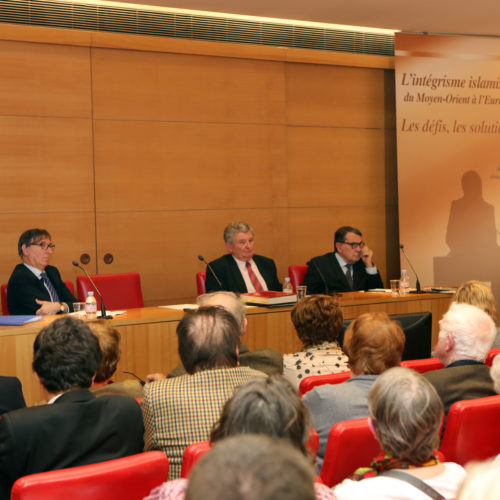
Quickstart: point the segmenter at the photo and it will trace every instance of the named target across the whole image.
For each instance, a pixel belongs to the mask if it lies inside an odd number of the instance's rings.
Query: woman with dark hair
[[[310,430],[309,412],[289,382],[279,375],[269,377],[253,379],[238,388],[230,399],[226,402],[219,420],[212,430],[210,440],[212,444],[227,437],[242,434],[260,434],[283,438],[310,459],[312,468],[314,460],[307,449],[306,444]],[[146,500],[183,500],[188,481],[185,478],[167,482],[153,490]],[[315,487],[317,500],[335,500],[332,490],[322,484],[316,482]]]
[[[326,295],[305,296],[293,307],[291,314],[291,318],[299,338],[303,345],[303,349],[297,353],[285,354],[283,358],[284,367],[283,374],[297,389],[301,380],[307,376],[340,372],[349,370],[348,360],[338,343],[338,338],[343,325],[343,315],[336,299]]]

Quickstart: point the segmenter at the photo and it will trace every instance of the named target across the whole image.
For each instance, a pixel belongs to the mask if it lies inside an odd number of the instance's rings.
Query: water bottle
[[[87,320],[95,320],[97,317],[97,303],[93,291],[89,291],[85,303],[85,311]]]
[[[293,287],[290,280],[290,277],[285,277],[284,282],[283,288],[283,292],[289,294],[293,294]]]
[[[404,295],[408,294],[410,285],[410,279],[406,269],[402,269],[401,273],[400,282],[400,295]]]

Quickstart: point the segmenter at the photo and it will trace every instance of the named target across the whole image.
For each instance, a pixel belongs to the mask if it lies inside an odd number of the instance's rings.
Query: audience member
[[[283,358],[284,364],[284,375],[297,389],[303,378],[313,375],[341,372],[348,370],[348,360],[338,344],[338,337],[343,325],[343,315],[336,299],[326,295],[319,295],[315,296],[307,296],[296,303],[291,313],[291,318],[299,338],[304,346],[302,350],[296,353],[285,354]]]
[[[425,372],[423,376],[433,384],[441,398],[444,406],[446,417],[452,404],[457,401],[494,395],[495,393],[488,366],[484,362],[490,349],[496,334],[495,324],[490,316],[478,308],[469,304],[453,302],[439,323],[440,328],[438,342],[435,348],[436,355],[444,366],[444,368]]]
[[[308,439],[310,430],[310,420],[308,411],[291,384],[281,376],[272,376],[267,378],[254,379],[241,386],[225,404],[220,418],[212,430],[210,437],[212,443],[237,435],[246,434],[262,434],[282,438],[288,441],[313,463],[313,458],[307,448],[306,443]],[[183,500],[187,479],[179,479],[173,481],[169,481],[152,491],[147,500]],[[317,498],[325,500],[334,498],[331,490],[318,482],[315,486]]]
[[[55,247],[51,240],[50,234],[44,229],[29,229],[22,234],[18,242],[18,253],[23,262],[17,265],[12,273],[8,282],[7,295],[7,304],[10,315],[49,315],[73,311],[73,303],[77,301],[62,280],[58,269],[48,264]]]
[[[438,395],[432,385],[416,371],[400,367],[394,367],[381,374],[369,391],[368,402],[374,433],[382,448],[384,454],[373,461],[369,468],[359,470],[352,476],[333,489],[338,500],[345,500],[367,498],[375,500],[392,499],[396,498],[408,500],[430,498],[420,490],[422,482],[446,498],[454,498],[458,487],[465,476],[465,472],[460,465],[453,463],[439,463],[436,453],[436,449],[439,443],[439,433],[443,412],[443,406]],[[416,480],[420,485],[411,484]]]
[[[120,344],[121,340],[120,332],[108,321],[102,320],[88,322],[88,326],[98,339],[102,353],[102,359],[95,375],[91,390],[97,396],[112,394],[120,394],[136,398],[141,398],[143,393],[143,384],[138,380],[126,380],[115,382],[111,379],[115,373],[121,354]]]
[[[229,253],[211,262],[206,270],[206,291],[211,292],[223,290],[239,293],[256,292],[267,290],[281,291],[282,287],[277,275],[276,265],[272,259],[264,256],[254,254],[254,231],[248,223],[239,221],[230,223],[225,229],[223,235],[226,248]]]
[[[493,381],[494,385],[494,389],[496,393],[500,394],[500,355],[498,355],[494,357],[490,371],[490,375]]]
[[[33,473],[99,462],[142,452],[144,428],[139,405],[132,398],[114,395],[97,398],[88,390],[101,359],[101,352],[97,338],[83,321],[67,316],[55,321],[40,331],[34,342],[33,369],[48,405],[25,408],[6,413],[0,419],[0,498],[8,500],[11,486],[19,477]]]
[[[486,283],[479,281],[472,280],[462,283],[457,289],[454,300],[458,303],[467,303],[478,307],[491,316],[491,317],[496,325],[498,321],[498,315],[496,307],[496,301],[490,286]],[[497,327],[497,334],[492,347],[496,348],[500,347],[500,333]]]
[[[232,314],[219,307],[202,307],[197,310],[186,313],[178,325],[177,330],[180,357],[187,374],[177,377],[155,381],[145,386],[142,404],[145,427],[145,450],[160,449],[167,454],[170,464],[169,478],[179,478],[183,453],[186,447],[190,444],[208,439],[211,428],[218,419],[223,406],[238,386],[254,377],[264,377],[265,374],[247,367],[238,367],[238,351],[240,339],[240,327]]]
[[[457,500],[498,500],[500,497],[500,462],[498,459],[494,461],[478,462],[466,466],[467,477],[460,487],[457,496]]]
[[[303,284],[307,286],[308,293],[323,293],[365,290],[376,288],[382,288],[383,284],[377,269],[372,259],[373,251],[366,246],[362,239],[362,234],[359,229],[348,226],[343,226],[336,230],[334,237],[334,251],[311,259],[307,264],[308,268]]]
[[[259,370],[269,375],[283,373],[283,357],[276,349],[268,348],[250,351],[247,346],[241,343],[239,350],[239,366],[247,366],[256,370]],[[219,306],[224,308],[234,316],[240,326],[241,338],[245,334],[247,326],[247,320],[245,314],[245,306],[235,293],[226,291],[221,291],[200,295],[197,299],[198,306]],[[186,370],[180,365],[170,372],[167,377],[172,377],[186,374]],[[148,382],[164,378],[161,374],[148,375]]]
[[[6,412],[25,407],[26,406],[23,394],[20,380],[16,377],[4,376],[0,376],[0,415]]]
[[[391,320],[385,312],[363,313],[347,327],[344,339],[344,350],[348,357],[351,374],[351,378],[342,384],[328,384],[315,387],[303,396],[303,400],[311,411],[314,426],[320,438],[317,458],[319,470],[322,465],[330,430],[335,424],[341,421],[369,416],[367,397],[369,389],[381,373],[390,368],[399,365],[405,344],[405,336],[399,324]]]

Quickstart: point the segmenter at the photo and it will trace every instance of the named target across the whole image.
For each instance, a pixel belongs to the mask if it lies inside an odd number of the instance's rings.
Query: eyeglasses
[[[55,250],[55,244],[51,243],[39,242],[41,243],[31,243],[30,246],[33,245],[39,246],[44,251],[48,249]]]
[[[348,245],[353,249],[363,248],[365,244],[363,241],[359,242],[347,242],[343,241],[342,243]]]

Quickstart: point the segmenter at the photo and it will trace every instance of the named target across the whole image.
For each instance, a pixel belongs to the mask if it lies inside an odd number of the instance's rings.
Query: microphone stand
[[[209,263],[205,260],[203,256],[200,254],[199,256],[198,254],[198,259],[206,264],[207,267],[210,271],[214,277],[218,284],[221,290],[223,289],[222,284],[215,272],[213,270]]]

